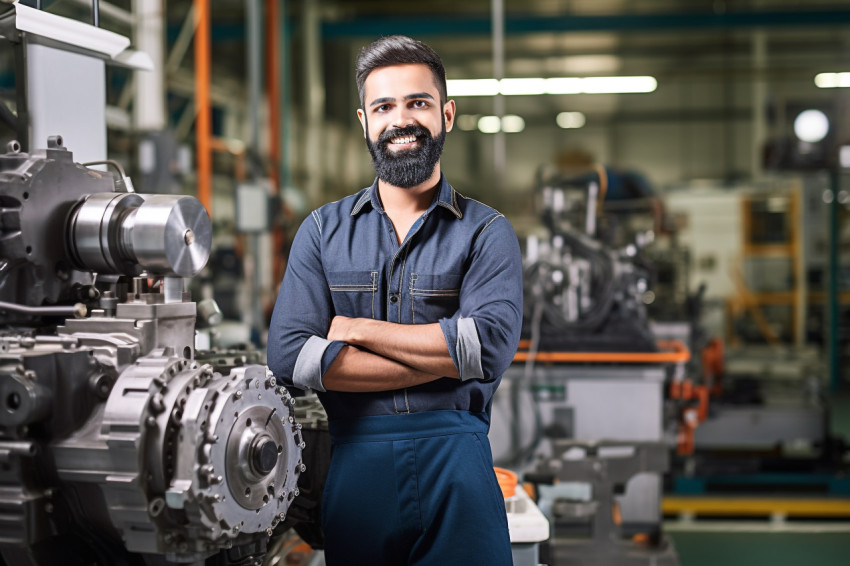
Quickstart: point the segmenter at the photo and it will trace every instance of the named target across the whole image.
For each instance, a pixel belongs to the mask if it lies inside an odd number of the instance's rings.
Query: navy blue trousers
[[[488,415],[457,411],[431,411],[420,413],[379,416],[331,422],[332,455],[322,503],[322,524],[325,535],[325,558],[328,566],[441,566],[462,565],[511,566],[512,558],[504,500],[495,476],[487,433],[489,426]]]

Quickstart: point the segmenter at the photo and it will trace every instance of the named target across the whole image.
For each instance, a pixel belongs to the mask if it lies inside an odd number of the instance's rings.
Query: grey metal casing
[[[575,365],[535,367],[534,380],[537,384],[553,384],[565,389],[564,399],[537,400],[543,427],[556,423],[559,415],[570,417],[570,423],[561,423],[573,439],[584,441],[603,440],[657,442],[664,440],[663,417],[663,386],[666,374],[664,368],[659,366],[635,366]],[[624,522],[660,524],[661,475],[657,473],[644,473],[636,476],[628,482],[625,494],[618,498]],[[508,418],[502,414],[505,405],[499,397],[505,396],[509,388],[503,387],[497,391],[497,399],[494,405],[490,436],[495,457],[507,451],[509,439],[501,435],[505,429],[498,420]],[[523,379],[524,367],[515,363],[504,376],[504,380]],[[523,430],[533,430],[533,418],[530,412],[524,412],[519,416]],[[552,453],[548,442],[542,442],[539,453],[548,455]]]

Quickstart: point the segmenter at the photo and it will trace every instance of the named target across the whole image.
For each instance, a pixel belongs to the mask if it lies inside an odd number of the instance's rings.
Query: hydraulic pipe
[[[86,314],[87,310],[85,305],[81,303],[65,306],[42,306],[36,307],[7,302],[0,302],[0,311],[9,311],[32,315],[45,316],[54,316],[83,318]]]

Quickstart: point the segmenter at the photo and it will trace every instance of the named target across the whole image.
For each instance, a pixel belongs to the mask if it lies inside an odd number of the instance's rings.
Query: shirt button
[[[394,304],[398,302],[399,299],[397,295],[394,294],[390,296],[390,302]]]

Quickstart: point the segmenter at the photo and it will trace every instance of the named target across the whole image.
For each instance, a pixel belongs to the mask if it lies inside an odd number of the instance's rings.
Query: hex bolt
[[[241,390],[237,390],[234,395],[236,399],[241,399],[243,394]]]

